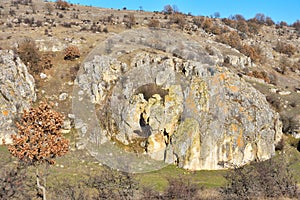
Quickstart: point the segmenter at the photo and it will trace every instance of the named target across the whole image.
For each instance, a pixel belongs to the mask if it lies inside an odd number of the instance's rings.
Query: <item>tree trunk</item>
[[[40,183],[40,179],[39,174],[38,167],[36,167],[36,173],[37,183],[37,187],[42,190],[43,194],[43,200],[46,200],[46,188],[42,185]]]

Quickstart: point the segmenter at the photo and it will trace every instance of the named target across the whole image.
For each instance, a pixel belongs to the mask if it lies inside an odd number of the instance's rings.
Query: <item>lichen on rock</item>
[[[143,30],[137,33],[133,31],[127,34],[111,39],[110,55],[93,55],[84,65],[82,73],[77,77],[78,91],[98,107],[96,113],[105,113],[106,118],[101,117],[98,123],[101,131],[95,136],[100,145],[105,144],[110,140],[122,145],[129,151],[135,152],[137,148],[142,149],[143,154],[155,160],[176,164],[180,167],[191,170],[211,169],[221,169],[240,166],[255,160],[266,160],[275,154],[275,144],[280,140],[282,133],[278,114],[271,109],[264,96],[240,77],[229,71],[225,68],[219,67],[197,42],[192,42],[179,35],[163,31],[153,33],[149,30]],[[123,49],[133,48],[131,52]],[[106,52],[99,49],[97,53]],[[88,144],[92,140],[86,139]],[[170,40],[171,36],[176,39]]]
[[[24,109],[28,109],[32,102],[36,101],[35,86],[35,82],[32,76],[29,74],[26,66],[14,52],[10,50],[0,50],[0,114],[0,144],[2,143],[2,139],[5,139],[6,144],[11,142],[10,136],[15,133],[15,129],[14,122],[18,114],[22,113]]]

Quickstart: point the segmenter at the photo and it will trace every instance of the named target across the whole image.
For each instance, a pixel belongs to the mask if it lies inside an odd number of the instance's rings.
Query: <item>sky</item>
[[[141,7],[146,11],[162,11],[165,5],[176,5],[180,12],[187,13],[191,12],[194,15],[199,15],[208,16],[212,15],[216,12],[219,12],[222,18],[237,14],[241,14],[247,19],[252,18],[258,13],[262,13],[272,18],[275,23],[277,22],[284,21],[291,24],[300,18],[300,0],[175,0],[171,1],[165,0],[67,0],[68,2],[77,4],[100,7],[105,8],[110,8],[121,9],[125,7],[130,10],[137,10]]]

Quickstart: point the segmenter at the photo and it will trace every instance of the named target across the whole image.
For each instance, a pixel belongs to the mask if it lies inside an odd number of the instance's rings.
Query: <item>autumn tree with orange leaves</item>
[[[47,103],[41,102],[37,108],[32,108],[27,111],[25,109],[21,121],[18,123],[16,123],[18,130],[17,134],[12,135],[12,144],[8,145],[8,149],[13,156],[17,157],[20,161],[26,164],[36,166],[37,184],[38,188],[42,189],[43,193],[43,199],[46,199],[46,190],[44,186],[40,184],[40,179],[38,170],[37,165],[44,163],[51,165],[55,163],[55,158],[65,155],[68,151],[69,147],[69,141],[63,137],[60,131],[62,127],[64,118],[62,114],[53,110]]]

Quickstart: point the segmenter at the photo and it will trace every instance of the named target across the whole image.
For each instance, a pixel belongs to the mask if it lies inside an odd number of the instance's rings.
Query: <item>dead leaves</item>
[[[51,109],[51,106],[43,102],[36,108],[32,108],[28,111],[24,111],[22,118],[20,123],[15,123],[18,129],[18,133],[12,136],[13,144],[8,145],[8,149],[12,155],[25,162],[29,164],[36,164],[46,162],[50,164],[54,164],[55,162],[54,158],[62,156],[68,152],[69,146],[69,141],[64,138],[60,132],[64,119],[62,114]]]

